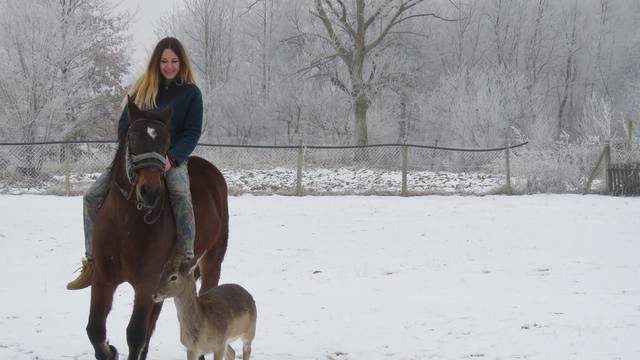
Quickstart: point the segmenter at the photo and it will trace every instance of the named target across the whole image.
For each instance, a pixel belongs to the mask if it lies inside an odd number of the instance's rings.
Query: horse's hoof
[[[109,348],[111,352],[112,356],[110,360],[118,360],[119,356],[117,349],[112,345],[109,345]]]

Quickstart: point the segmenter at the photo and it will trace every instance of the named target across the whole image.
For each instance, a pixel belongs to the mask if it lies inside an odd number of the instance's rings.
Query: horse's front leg
[[[145,287],[134,287],[135,293],[134,308],[127,329],[127,341],[129,348],[129,353],[128,360],[142,360],[146,358],[147,350],[147,345],[152,332],[151,320],[155,312],[159,313],[159,309],[153,301],[151,296],[152,291]]]
[[[147,339],[142,353],[141,360],[146,360],[149,347],[150,339],[154,332],[156,323],[162,308],[163,303],[155,303],[152,311],[147,329]]]
[[[91,304],[88,323],[86,329],[89,338],[94,348],[96,360],[114,360],[118,358],[118,353],[115,347],[108,344],[106,340],[106,319],[111,309],[114,293],[117,286],[102,279],[96,273],[91,288]]]

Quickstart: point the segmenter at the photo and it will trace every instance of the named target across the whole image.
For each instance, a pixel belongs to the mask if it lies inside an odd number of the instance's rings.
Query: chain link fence
[[[607,164],[601,159],[606,144],[581,144],[556,144],[540,149],[529,147],[513,149],[513,161],[511,167],[511,175],[514,180],[514,189],[519,193],[593,193],[604,194],[608,191],[606,185]],[[640,149],[632,149],[619,142],[610,148],[610,164],[617,164],[640,161]]]
[[[482,194],[502,192],[506,183],[505,150],[467,151],[393,144],[373,145],[365,147],[333,147],[311,146],[289,147],[243,147],[200,144],[195,153],[211,161],[219,167],[225,175],[232,193],[340,195],[356,194],[399,195],[448,194]]]
[[[594,165],[598,154],[593,155],[587,151],[573,171],[553,172],[567,162],[559,151],[534,151],[526,148],[526,143],[504,148],[476,150],[396,144],[371,145],[364,147],[286,146],[239,146],[208,144],[199,144],[194,153],[214,163],[225,174],[231,194],[331,195],[406,195],[451,194],[479,195],[501,193],[560,192],[579,192],[588,174],[587,168]],[[118,146],[113,142],[52,142],[27,144],[0,144],[0,194],[23,194],[28,193],[70,195],[82,194],[95,179],[111,162]]]

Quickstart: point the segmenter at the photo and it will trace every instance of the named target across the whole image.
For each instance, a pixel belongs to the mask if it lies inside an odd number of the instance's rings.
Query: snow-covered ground
[[[385,169],[343,168],[317,168],[305,169],[301,178],[303,193],[309,195],[340,195],[344,194],[359,195],[400,195],[402,188],[402,172]],[[407,178],[407,186],[409,194],[468,194],[483,195],[502,192],[506,182],[505,176],[480,172],[414,171],[409,171]],[[228,185],[230,193],[235,195],[246,194],[269,194],[292,195],[296,193],[297,170],[292,168],[275,167],[271,169],[222,169]],[[66,176],[59,175],[48,177],[43,175],[39,180],[16,178],[12,181],[0,180],[0,194],[66,194]],[[69,179],[69,190],[71,194],[82,194],[101,173],[72,174]],[[515,189],[522,189],[525,179],[512,178],[512,182]]]
[[[257,302],[259,315],[253,358],[267,360],[346,359],[558,359],[640,359],[640,239],[638,229],[640,198],[564,195],[462,197],[458,196],[394,197],[312,197],[250,196],[230,197],[231,235],[227,257],[223,265],[222,282],[238,282],[252,292]],[[88,316],[89,290],[71,292],[64,289],[82,255],[81,198],[30,195],[14,196],[0,195],[0,274],[0,359],[93,359],[93,354],[84,330]],[[162,360],[184,359],[173,302],[165,303],[148,357]],[[108,325],[108,337],[126,359],[126,329],[132,296],[129,285],[119,287]]]

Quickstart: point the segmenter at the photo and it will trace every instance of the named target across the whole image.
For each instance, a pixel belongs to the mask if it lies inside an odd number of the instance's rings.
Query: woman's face
[[[178,57],[173,50],[168,48],[163,50],[160,60],[160,71],[163,77],[168,80],[172,80],[175,79],[179,72],[180,68],[180,62]]]

